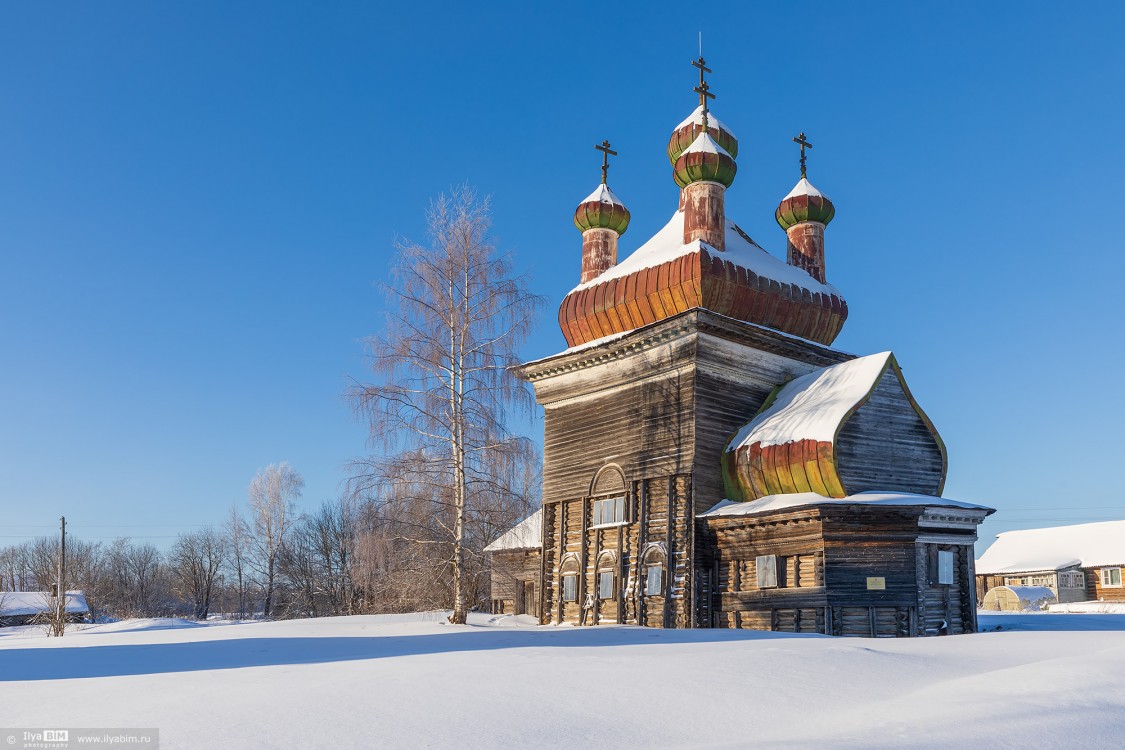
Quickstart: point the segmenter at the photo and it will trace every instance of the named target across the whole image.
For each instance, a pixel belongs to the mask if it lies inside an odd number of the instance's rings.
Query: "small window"
[[[595,500],[593,504],[593,516],[592,520],[594,526],[620,523],[624,523],[625,497],[617,497],[611,498]]]
[[[954,583],[954,552],[946,550],[938,550],[938,570],[937,583],[940,585],[950,585]]]
[[[614,598],[614,573],[611,571],[601,571],[599,574],[599,598],[604,600]]]
[[[659,564],[647,566],[647,576],[645,592],[646,596],[658,596],[662,595],[663,573],[663,566]]]
[[[756,556],[755,566],[758,588],[777,588],[777,559],[776,555]]]
[[[1101,570],[1102,588],[1122,588],[1121,568],[1103,568]]]
[[[563,583],[563,601],[568,602],[573,602],[577,600],[577,576],[573,574],[563,575],[562,581]]]

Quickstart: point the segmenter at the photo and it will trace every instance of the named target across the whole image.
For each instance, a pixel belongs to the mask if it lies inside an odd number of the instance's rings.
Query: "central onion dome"
[[[703,131],[703,117],[706,107],[701,103],[690,116],[678,125],[672,134],[667,148],[667,152],[670,162],[674,165],[682,153],[692,146],[698,137]],[[725,151],[732,159],[736,159],[738,155],[738,140],[730,130],[709,111],[707,110],[708,132],[717,145]]]
[[[598,228],[603,229],[611,229],[619,235],[623,235],[628,227],[630,219],[630,212],[605,183],[601,183],[593,192],[578,205],[574,218],[575,225],[581,231]]]
[[[796,225],[805,222],[815,222],[826,225],[832,220],[835,214],[835,207],[831,201],[811,184],[803,175],[796,186],[782,200],[775,212],[775,219],[784,231]]]
[[[727,188],[733,183],[737,169],[736,162],[731,154],[712,138],[710,129],[708,129],[701,131],[692,144],[680,154],[674,163],[673,177],[677,185],[682,188],[692,183],[702,181],[719,182]]]

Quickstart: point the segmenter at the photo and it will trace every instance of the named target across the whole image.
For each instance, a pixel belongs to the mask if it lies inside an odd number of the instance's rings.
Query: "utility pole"
[[[66,570],[65,566],[66,542],[66,523],[64,515],[60,519],[60,551],[56,592],[56,608],[54,620],[52,624],[53,635],[60,637],[64,636],[66,617],[66,597],[65,578]]]

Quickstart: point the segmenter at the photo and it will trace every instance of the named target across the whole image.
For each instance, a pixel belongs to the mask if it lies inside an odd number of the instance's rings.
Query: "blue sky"
[[[828,276],[849,299],[851,316],[836,346],[860,354],[892,349],[951,450],[947,496],[999,507],[981,537],[1007,529],[1125,516],[1119,449],[1123,407],[1121,198],[1114,193],[1123,164],[1125,61],[1118,34],[1125,16],[1119,5],[894,3],[563,4],[181,3],[4,4],[0,22],[0,545],[50,530],[62,512],[86,539],[128,534],[161,544],[192,525],[220,521],[260,466],[287,459],[307,478],[306,506],[333,496],[349,459],[365,451],[365,427],[353,419],[341,392],[364,372],[362,339],[381,325],[377,280],[385,278],[395,236],[422,238],[424,210],[432,196],[466,180],[493,198],[496,236],[549,302],[526,358],[545,356],[566,346],[553,319],[559,300],[578,280],[580,237],[571,222],[574,207],[600,179],[594,144],[607,137],[618,151],[609,182],[633,213],[624,254],[655,232],[675,208],[676,190],[663,152],[670,130],[692,110],[697,31],[703,31],[717,114],[740,137],[739,174],[728,196],[727,213],[771,252],[784,253],[784,237],[771,212],[798,177],[792,136],[803,129],[812,141],[809,176],[838,206],[827,236]]]

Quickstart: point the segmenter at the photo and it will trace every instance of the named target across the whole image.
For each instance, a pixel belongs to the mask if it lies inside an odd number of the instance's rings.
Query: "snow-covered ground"
[[[474,616],[469,626],[449,626],[434,614],[223,624],[149,619],[89,627],[52,640],[35,628],[0,629],[0,727],[159,727],[163,748],[230,747],[656,747],[881,748],[1060,747],[1117,748],[1125,746],[1125,614],[982,614],[983,634],[923,639],[850,639],[717,630],[666,631],[628,627],[536,627],[524,618]]]

